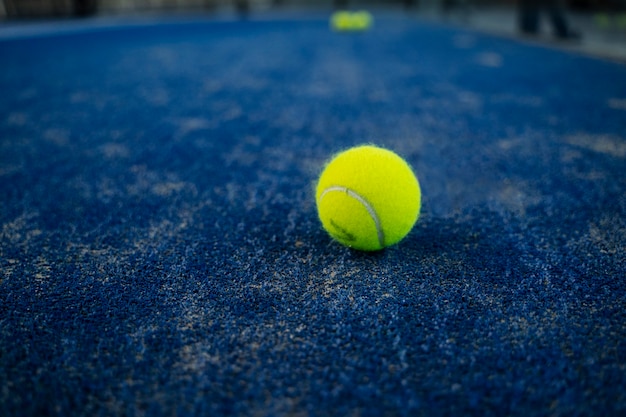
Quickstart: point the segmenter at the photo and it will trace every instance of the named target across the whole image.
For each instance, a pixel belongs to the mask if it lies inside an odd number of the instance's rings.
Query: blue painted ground
[[[626,66],[393,15],[379,18],[373,31],[355,35],[331,33],[324,18],[238,22],[174,22],[0,39],[0,416],[211,415],[606,416],[626,413]],[[415,229],[398,245],[376,254],[358,253],[335,244],[322,229],[316,215],[313,187],[324,162],[335,152],[360,143],[375,143],[397,151],[412,165],[423,187],[423,212]]]

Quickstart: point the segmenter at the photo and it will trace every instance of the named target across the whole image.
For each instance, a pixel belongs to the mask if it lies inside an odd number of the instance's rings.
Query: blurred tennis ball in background
[[[372,24],[373,20],[372,16],[369,12],[365,11],[357,11],[352,14],[352,26],[354,30],[366,30],[370,28]]]
[[[367,30],[373,25],[373,16],[368,12],[363,10],[355,12],[345,11],[337,11],[332,14],[330,20],[330,28],[336,31],[362,31]]]

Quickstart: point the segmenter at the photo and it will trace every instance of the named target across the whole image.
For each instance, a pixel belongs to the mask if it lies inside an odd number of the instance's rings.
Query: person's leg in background
[[[518,0],[519,12],[519,27],[522,32],[528,34],[537,34],[540,29],[540,14],[543,8],[548,12],[554,32],[555,36],[562,39],[578,39],[580,34],[570,29],[565,13],[565,6],[561,0]]]
[[[565,15],[565,6],[561,0],[550,0],[545,2],[553,27],[555,36],[564,39],[575,39],[580,37],[580,34],[571,30]]]
[[[541,1],[539,0],[518,0],[519,14],[518,16],[519,20],[518,24],[521,31],[528,34],[536,34],[539,30],[539,24]]]
[[[84,16],[89,16],[93,15],[97,13],[97,7],[98,5],[97,0],[74,0],[74,9],[73,11],[75,16],[86,17]]]

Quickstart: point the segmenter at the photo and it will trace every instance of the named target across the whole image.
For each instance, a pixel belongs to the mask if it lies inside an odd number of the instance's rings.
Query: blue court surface
[[[626,411],[626,65],[387,12],[377,16],[371,31],[339,34],[328,29],[328,15],[289,15],[243,21],[223,19],[162,19],[116,25],[48,26],[43,30],[17,31],[0,39],[0,416],[221,416],[616,416]],[[365,142],[392,149],[408,161],[420,180],[424,202],[418,223],[404,241],[377,253],[362,253],[339,245],[323,230],[317,216],[314,189],[318,175],[332,154]]]

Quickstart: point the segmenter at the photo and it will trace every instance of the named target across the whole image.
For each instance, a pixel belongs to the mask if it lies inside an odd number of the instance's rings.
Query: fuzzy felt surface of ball
[[[409,233],[418,219],[421,206],[421,191],[419,183],[410,166],[402,158],[392,151],[372,145],[364,145],[349,149],[334,156],[321,173],[316,189],[316,200],[319,218],[325,230],[336,240],[346,246],[362,251],[376,251],[397,243]]]

